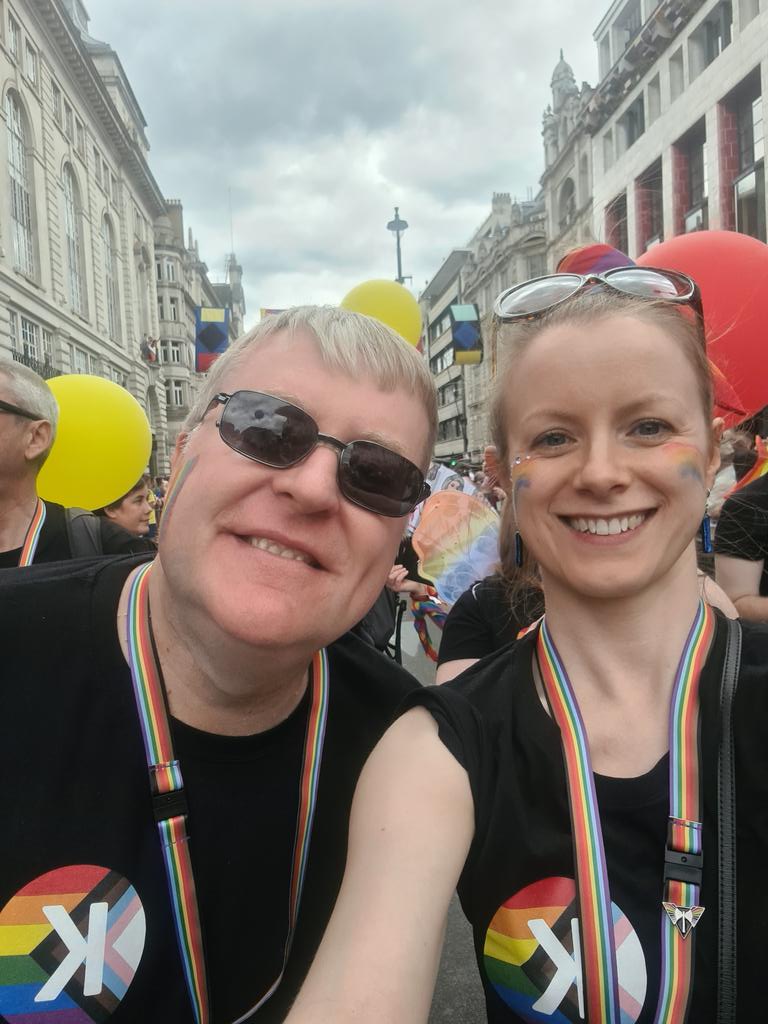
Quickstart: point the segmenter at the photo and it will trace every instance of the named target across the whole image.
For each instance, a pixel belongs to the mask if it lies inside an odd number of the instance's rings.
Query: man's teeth
[[[567,520],[571,527],[579,532],[605,536],[610,535],[615,535],[634,530],[644,522],[647,514],[638,514],[627,517],[606,519],[599,518],[595,519],[573,518]]]
[[[312,564],[312,560],[309,555],[299,551],[285,547],[265,538],[253,537],[249,539],[251,546],[270,553],[279,557],[291,560],[296,560],[308,564]]]

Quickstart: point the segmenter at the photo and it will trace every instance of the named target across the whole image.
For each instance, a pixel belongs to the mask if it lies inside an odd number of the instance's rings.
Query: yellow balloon
[[[38,492],[44,499],[64,505],[96,509],[119,499],[135,485],[145,470],[151,451],[151,430],[146,415],[137,400],[127,391],[115,383],[96,376],[73,374],[54,378],[48,381],[59,406],[59,421],[56,439],[38,478]]]
[[[355,287],[344,298],[340,304],[343,308],[373,317],[391,327],[413,346],[418,345],[421,336],[422,326],[421,310],[417,302],[408,289],[396,282],[387,280],[369,280]]]

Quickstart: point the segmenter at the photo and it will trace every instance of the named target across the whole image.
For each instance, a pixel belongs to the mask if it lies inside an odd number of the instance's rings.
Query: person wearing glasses
[[[593,275],[555,274],[507,289],[495,303],[499,364],[491,417],[501,480],[507,493],[520,587],[536,574],[541,580],[546,615],[529,633],[448,683],[414,693],[365,766],[353,804],[345,880],[324,940],[288,1023],[427,1022],[448,905],[455,886],[470,924],[490,1022],[587,1021],[591,1024],[708,1024],[757,1020],[765,1015],[765,928],[768,906],[764,876],[768,845],[768,628],[727,619],[700,599],[694,538],[704,524],[707,495],[718,466],[722,420],[713,417],[713,385],[705,348],[702,304],[693,281],[678,273],[633,267]]]
[[[343,877],[349,809],[359,770],[415,680],[347,631],[368,611],[388,576],[409,514],[429,492],[424,480],[436,432],[436,397],[430,375],[417,351],[380,322],[342,309],[304,307],[266,319],[215,361],[178,440],[160,529],[158,557],[150,562],[127,558],[31,567],[0,579],[2,682],[0,691],[0,819],[3,823],[0,881],[0,966],[0,1018],[60,1012],[95,1020],[184,1022],[282,1021],[315,953]]]
[[[0,360],[0,569],[21,567],[79,557],[136,553],[154,550],[153,544],[138,536],[147,530],[133,529],[137,517],[118,513],[119,518],[110,515],[111,509],[125,509],[127,495],[109,508],[103,520],[83,509],[69,509],[38,497],[37,478],[54,442],[58,418],[58,405],[47,383],[32,370],[19,363]]]

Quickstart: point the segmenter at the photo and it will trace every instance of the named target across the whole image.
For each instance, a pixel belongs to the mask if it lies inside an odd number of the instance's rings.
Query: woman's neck
[[[194,614],[181,607],[169,592],[160,561],[156,560],[151,572],[149,587],[153,632],[163,674],[171,715],[200,730],[223,735],[249,735],[265,731],[284,721],[297,706],[306,690],[309,666],[313,652],[261,650],[226,636],[209,620],[199,624]],[[128,595],[134,572],[124,586],[118,611],[118,629],[123,653],[127,653],[126,619]]]
[[[552,636],[567,670],[577,696],[588,691],[606,701],[625,702],[627,697],[637,697],[639,687],[645,697],[662,702],[667,709],[676,668],[698,605],[699,593],[694,549],[691,545],[664,578],[639,593],[607,600],[587,597],[553,580],[545,580],[546,619]]]

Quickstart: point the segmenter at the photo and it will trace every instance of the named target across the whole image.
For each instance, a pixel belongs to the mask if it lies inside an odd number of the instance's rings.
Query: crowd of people
[[[17,363],[0,362],[0,761],[3,852],[0,858],[0,1019],[37,1021],[46,1010],[120,1022],[426,1022],[449,904],[456,888],[472,930],[489,1022],[589,1020],[590,1024],[723,1024],[761,1018],[768,898],[761,883],[768,839],[768,474],[722,486],[721,455],[748,451],[715,414],[701,300],[695,283],[680,273],[619,266],[600,274],[555,274],[506,289],[495,304],[499,362],[492,402],[492,443],[472,485],[499,514],[499,566],[454,603],[443,629],[435,686],[424,687],[384,654],[394,593],[439,600],[404,538],[410,516],[429,496],[438,413],[432,380],[421,356],[384,324],[342,309],[301,307],[267,318],[216,361],[177,441],[170,479],[142,480],[102,510],[68,509],[39,497],[36,478],[56,438],[57,406],[45,382]],[[708,573],[712,532],[716,581]]]

